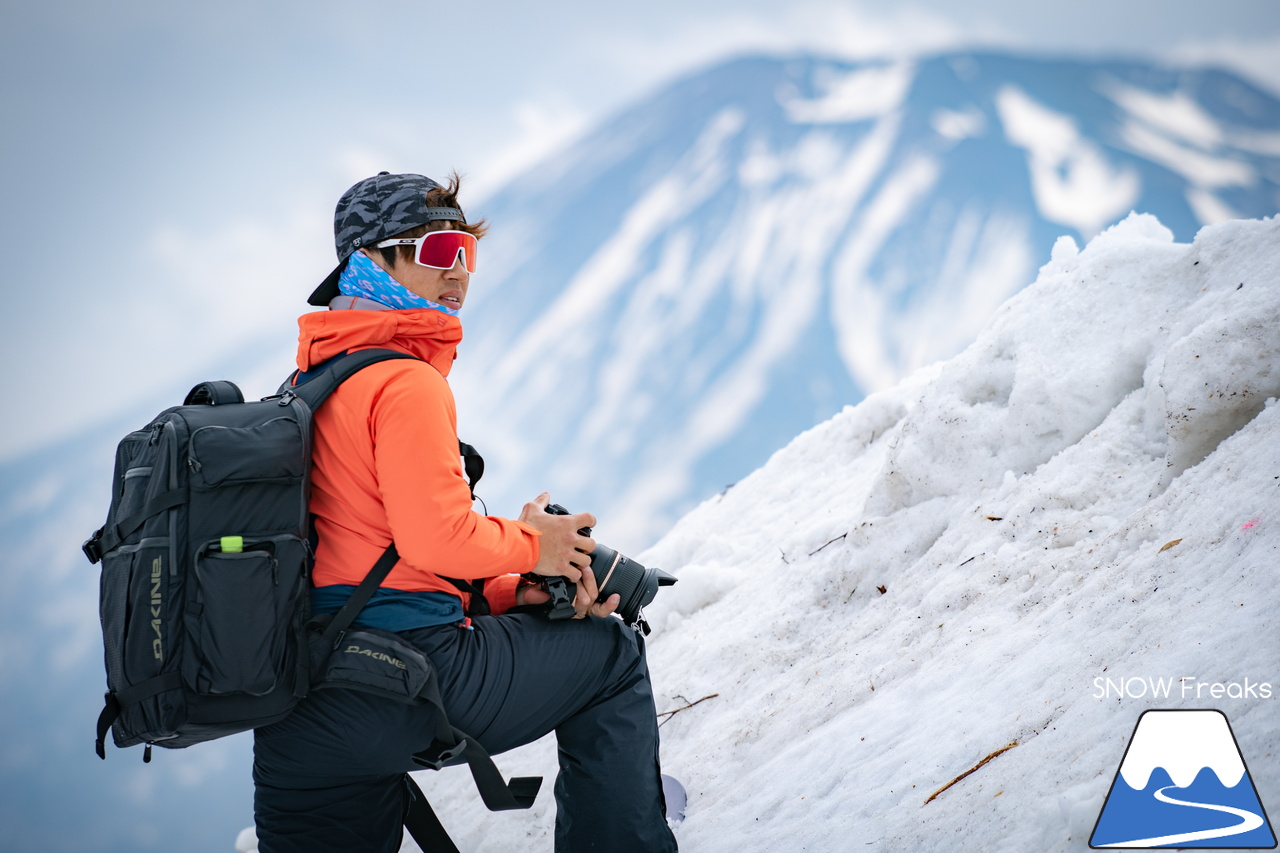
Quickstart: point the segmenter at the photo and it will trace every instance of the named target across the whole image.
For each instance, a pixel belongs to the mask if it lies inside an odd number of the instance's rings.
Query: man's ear
[[[393,272],[388,266],[383,258],[381,251],[375,249],[361,248],[356,251],[362,252],[378,266],[389,274]]]

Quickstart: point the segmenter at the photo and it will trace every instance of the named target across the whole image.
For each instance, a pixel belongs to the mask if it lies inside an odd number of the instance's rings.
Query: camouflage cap
[[[337,203],[334,221],[335,245],[339,262],[334,270],[309,297],[308,302],[313,305],[327,305],[338,293],[338,281],[351,253],[364,246],[368,246],[434,220],[466,221],[461,210],[451,207],[427,207],[426,193],[433,189],[442,189],[441,185],[427,177],[415,174],[391,174],[385,171],[358,182],[344,193]]]

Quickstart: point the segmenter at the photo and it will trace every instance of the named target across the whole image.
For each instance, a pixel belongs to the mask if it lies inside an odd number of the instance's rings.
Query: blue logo
[[[1217,710],[1150,710],[1141,714],[1088,844],[1092,848],[1204,848],[1273,849],[1278,845],[1226,716]]]

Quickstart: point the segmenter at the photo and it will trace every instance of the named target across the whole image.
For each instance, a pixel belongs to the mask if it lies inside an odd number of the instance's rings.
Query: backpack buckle
[[[97,564],[103,557],[100,546],[100,540],[105,528],[99,528],[82,545],[82,550],[91,564]]]
[[[412,760],[417,764],[433,770],[439,770],[451,762],[462,756],[467,746],[467,740],[463,738],[458,740],[456,744],[439,749],[433,758],[427,754],[434,749],[435,744],[429,749],[412,755]]]

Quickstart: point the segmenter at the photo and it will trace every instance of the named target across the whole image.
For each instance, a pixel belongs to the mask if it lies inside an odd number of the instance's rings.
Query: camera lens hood
[[[648,568],[604,545],[598,544],[590,562],[599,587],[599,600],[603,601],[616,592],[620,597],[618,613],[627,624],[634,624],[639,618],[640,610],[653,600],[659,587],[673,585],[677,579],[660,569]]]

